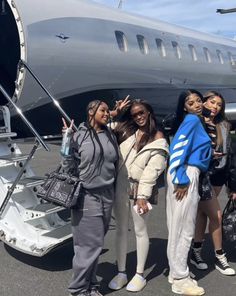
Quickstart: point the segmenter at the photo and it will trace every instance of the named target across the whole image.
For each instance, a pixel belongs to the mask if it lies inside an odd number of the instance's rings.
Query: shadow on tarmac
[[[4,247],[8,254],[14,258],[18,261],[22,261],[21,262],[30,266],[36,267],[36,268],[48,271],[61,271],[70,270],[72,267],[72,260],[74,256],[72,238],[68,243],[62,246],[60,246],[46,255],[42,257],[37,257],[26,254],[25,254],[14,249],[5,244],[4,243]],[[110,250],[108,249],[103,249],[101,255],[104,254]]]
[[[167,281],[167,279],[169,272],[168,262],[166,253],[167,245],[167,239],[150,238],[150,246],[149,253],[145,267],[145,270],[151,270],[146,276],[147,281],[151,281],[152,279],[156,278],[161,275],[165,276]],[[208,270],[202,271],[197,269],[188,261],[189,269],[190,267],[191,276],[198,281],[204,278],[209,274],[215,269],[214,264],[214,254],[212,241],[209,234],[205,235],[205,240],[202,254],[203,258],[209,266]],[[101,285],[101,291],[104,295],[109,294],[114,292],[109,289],[108,286],[109,281],[116,275],[117,271],[116,265],[109,262],[104,262],[99,264],[98,269],[97,275],[102,278]],[[132,251],[127,254],[127,268],[128,280],[130,280],[135,273],[134,269],[136,265],[136,251]],[[236,262],[236,244],[227,242],[224,242],[224,249],[227,254],[228,262]]]
[[[168,263],[166,254],[167,240],[165,239],[154,238],[150,238],[150,247],[145,269],[152,269],[146,276],[147,282],[154,278],[162,274],[163,274],[167,277],[169,272],[166,272],[168,268]],[[98,265],[98,270],[97,275],[102,278],[101,285],[101,292],[104,294],[109,294],[113,292],[108,288],[108,284],[111,279],[116,275],[117,269],[116,265],[109,262],[103,262]],[[132,251],[127,254],[127,268],[128,280],[130,280],[135,273],[136,261],[136,251]]]
[[[4,245],[5,249],[8,253],[9,255],[13,257],[18,261],[20,261],[25,264],[35,267],[39,269],[50,271],[59,271],[70,270],[72,267],[73,249],[72,240],[70,240],[67,244],[57,248],[46,255],[42,257],[36,257],[26,254],[25,254],[14,249],[5,244]]]

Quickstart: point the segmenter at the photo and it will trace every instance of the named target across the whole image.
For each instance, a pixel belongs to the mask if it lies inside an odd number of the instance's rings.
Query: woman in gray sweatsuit
[[[106,103],[99,101],[93,101],[88,105],[87,112],[88,118],[87,123],[82,123],[79,127],[79,131],[73,135],[71,146],[72,152],[70,157],[64,158],[63,163],[64,170],[69,170],[76,166],[77,159],[79,159],[78,172],[83,185],[82,193],[78,203],[77,208],[72,210],[72,228],[74,247],[73,270],[73,276],[69,288],[70,295],[83,296],[101,296],[98,290],[98,283],[96,277],[96,272],[98,263],[98,259],[103,247],[104,237],[108,229],[114,198],[114,182],[116,174],[116,163],[118,160],[118,147],[114,135],[106,126],[109,119],[109,110]]]

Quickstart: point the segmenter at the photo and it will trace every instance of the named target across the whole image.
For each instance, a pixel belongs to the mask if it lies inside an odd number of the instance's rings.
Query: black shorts
[[[226,174],[227,176],[226,171],[226,170],[224,167],[223,169],[219,169],[211,175],[210,176],[210,181],[213,187],[214,186],[220,186],[220,187],[224,185],[225,184],[226,184],[227,179]]]

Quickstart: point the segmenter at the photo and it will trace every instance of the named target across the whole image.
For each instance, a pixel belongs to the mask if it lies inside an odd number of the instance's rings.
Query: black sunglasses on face
[[[133,119],[137,118],[139,116],[143,116],[145,113],[145,111],[139,111],[139,112],[132,114],[131,115]]]

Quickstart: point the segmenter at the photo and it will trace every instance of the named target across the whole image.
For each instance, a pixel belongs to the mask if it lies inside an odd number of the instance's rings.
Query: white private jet
[[[221,92],[226,99],[228,115],[232,121],[236,120],[236,41],[199,32],[167,23],[129,14],[119,9],[113,9],[87,0],[1,0],[0,16],[0,102],[4,126],[0,135],[0,204],[1,208],[0,225],[0,238],[7,244],[23,252],[37,256],[42,256],[71,238],[70,222],[62,220],[57,214],[62,208],[43,203],[36,196],[37,186],[43,181],[36,177],[28,165],[28,155],[23,155],[12,139],[15,134],[11,132],[11,127],[21,137],[35,135],[40,143],[47,149],[46,145],[40,136],[56,135],[61,133],[61,114],[56,108],[63,113],[65,109],[68,117],[83,120],[86,106],[89,100],[100,98],[111,103],[129,94],[131,98],[144,98],[152,104],[158,116],[163,116],[174,110],[178,95],[183,89],[194,88],[203,92],[210,89]]]

